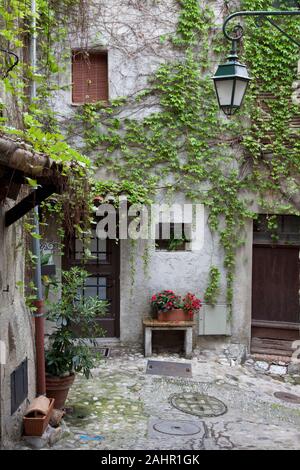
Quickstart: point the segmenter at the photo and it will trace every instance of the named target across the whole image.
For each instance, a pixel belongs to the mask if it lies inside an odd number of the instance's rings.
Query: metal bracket
[[[235,18],[252,17],[259,18],[263,18],[267,21],[278,30],[280,31],[282,35],[289,39],[289,40],[300,48],[300,42],[294,38],[285,31],[274,21],[273,17],[299,16],[300,16],[300,10],[286,11],[239,11],[232,14],[227,17],[224,22],[223,27],[223,33],[226,39],[235,43],[243,38],[244,34],[244,27],[240,24],[236,25],[233,31],[233,33],[229,33],[228,28],[229,23]]]

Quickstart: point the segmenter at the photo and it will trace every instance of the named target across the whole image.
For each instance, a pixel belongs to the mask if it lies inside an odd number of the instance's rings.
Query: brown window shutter
[[[85,53],[81,51],[74,51],[72,57],[72,80],[73,84],[72,95],[72,102],[77,104],[82,103],[93,103],[99,101],[108,101],[108,66],[107,53],[103,52],[99,53],[89,52],[91,53]]]

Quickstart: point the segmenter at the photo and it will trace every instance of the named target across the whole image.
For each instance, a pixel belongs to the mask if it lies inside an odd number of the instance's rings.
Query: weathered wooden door
[[[89,274],[82,293],[86,296],[96,296],[102,300],[107,300],[109,303],[109,310],[107,316],[99,319],[99,324],[103,327],[106,332],[106,337],[120,337],[120,290],[119,286],[120,268],[120,255],[119,244],[114,240],[101,240],[97,238],[95,230],[93,230],[90,248],[93,257],[87,261],[83,262],[84,256],[84,243],[80,240],[76,238],[72,239],[68,245],[64,258],[64,269],[69,269],[73,266],[79,266],[85,269]]]
[[[253,250],[252,308],[252,334],[251,351],[254,353],[270,354],[282,356],[291,356],[293,349],[293,341],[299,339],[300,318],[299,295],[299,247],[295,246],[278,246],[254,245]]]
[[[300,323],[299,290],[300,284],[299,279],[300,275],[299,264],[300,234],[300,217],[291,215],[260,214],[254,222],[253,229],[253,238],[254,242],[253,251],[252,303],[252,332],[251,351],[257,353],[291,356],[293,349],[293,342],[299,339]]]
[[[266,246],[256,245],[253,249],[253,288],[252,303],[253,319],[278,322],[286,322],[295,323],[299,322],[300,317],[299,298],[299,248],[294,246]]]

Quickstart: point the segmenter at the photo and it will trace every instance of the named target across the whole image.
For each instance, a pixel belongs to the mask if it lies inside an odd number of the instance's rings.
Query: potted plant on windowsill
[[[94,362],[95,355],[93,355],[90,347],[84,337],[90,339],[104,335],[104,331],[97,323],[98,318],[105,315],[107,311],[107,302],[93,297],[83,297],[82,289],[89,273],[79,268],[75,267],[68,271],[62,272],[61,298],[58,302],[52,303],[47,314],[47,319],[54,323],[54,330],[50,337],[50,346],[45,355],[46,363],[46,393],[48,398],[55,398],[55,408],[62,408],[66,400],[68,392],[74,381],[75,373],[82,372],[86,378],[90,377]]]
[[[200,299],[197,299],[195,295],[188,293],[183,299],[179,296],[175,294],[172,290],[166,290],[152,296],[151,301],[152,310],[156,312],[158,320],[163,322],[182,321],[192,321],[193,319],[194,313],[198,311],[201,307],[201,303]]]

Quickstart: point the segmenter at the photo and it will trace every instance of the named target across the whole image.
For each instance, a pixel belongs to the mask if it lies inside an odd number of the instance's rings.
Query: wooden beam
[[[0,200],[8,198],[15,200],[17,199],[20,191],[21,187],[26,181],[22,172],[8,168],[9,167],[4,167],[0,165]]]
[[[33,150],[24,144],[23,145],[8,138],[0,137],[0,164],[16,170],[19,170],[31,176],[41,176],[44,174],[54,174],[54,173],[58,166],[55,162],[45,155],[38,153],[34,153]]]
[[[47,198],[53,193],[57,192],[57,187],[52,184],[50,185],[41,187],[31,193],[17,204],[6,212],[5,217],[5,223],[6,227],[8,227],[25,215],[27,213],[32,210],[35,206],[39,205]]]

